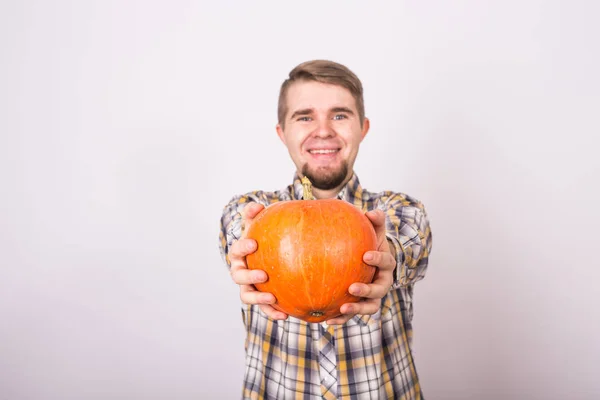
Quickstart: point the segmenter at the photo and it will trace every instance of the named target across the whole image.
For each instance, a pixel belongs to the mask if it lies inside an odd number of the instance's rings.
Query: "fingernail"
[[[369,261],[373,260],[373,254],[371,253],[366,253],[364,259],[365,257],[365,260]]]
[[[247,249],[248,251],[249,249],[249,251],[254,249],[255,247],[255,243],[251,241],[252,242],[248,242]]]
[[[265,274],[261,272],[257,272],[259,273],[255,273],[254,278],[254,283],[257,283],[264,282],[266,277],[265,278]]]
[[[274,301],[273,297],[267,294],[262,297],[263,301],[264,302],[270,304],[274,303]]]

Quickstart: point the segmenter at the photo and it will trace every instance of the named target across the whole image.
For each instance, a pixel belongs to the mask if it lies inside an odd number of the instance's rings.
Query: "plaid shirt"
[[[422,393],[412,354],[412,305],[413,283],[425,277],[432,240],[427,214],[422,203],[406,194],[390,192],[372,193],[362,188],[357,176],[353,176],[337,197],[354,205],[365,212],[374,209],[382,209],[386,214],[387,236],[395,248],[397,264],[392,288],[382,300],[380,309],[375,315],[356,315],[342,326],[329,326],[324,323],[308,323],[292,317],[282,321],[269,319],[257,306],[242,304],[242,316],[247,333],[245,342],[246,366],[243,388],[243,399],[310,399],[315,398],[336,399],[422,399]],[[251,201],[267,205],[280,201],[302,199],[302,185],[298,175],[285,190],[272,192],[256,191],[235,197],[226,205],[221,219],[220,248],[223,259],[229,267],[228,249],[241,235],[241,213],[245,205]]]

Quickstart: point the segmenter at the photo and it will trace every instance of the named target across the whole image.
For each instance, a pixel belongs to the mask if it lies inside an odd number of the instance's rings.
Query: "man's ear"
[[[370,128],[370,121],[369,119],[365,117],[363,121],[363,124],[361,134],[361,141],[364,139],[368,132]]]
[[[281,126],[282,125],[278,123],[276,126],[276,130],[277,134],[284,145],[286,144],[284,136],[283,129]]]

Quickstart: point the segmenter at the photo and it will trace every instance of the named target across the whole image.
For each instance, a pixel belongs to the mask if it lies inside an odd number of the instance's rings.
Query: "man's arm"
[[[421,202],[403,194],[392,194],[381,199],[377,207],[386,213],[386,236],[390,244],[392,252],[396,259],[396,268],[394,272],[394,279],[393,288],[411,285],[425,277],[428,265],[429,256],[432,246],[432,236],[428,216],[424,206]]]
[[[229,258],[229,250],[235,241],[239,240],[241,238],[242,216],[243,210],[248,201],[247,196],[235,196],[227,203],[223,210],[220,222],[219,245],[220,254],[228,269],[231,267],[231,262]]]
[[[229,269],[232,265],[229,257],[229,252],[233,244],[242,238],[243,234],[244,218],[244,211],[249,204],[255,203],[263,205],[265,208],[270,203],[262,191],[258,191],[235,196],[224,206],[220,222],[219,243],[220,254]]]
[[[363,302],[344,304],[340,309],[343,315],[326,322],[331,325],[344,323],[357,314],[374,314],[379,310],[381,299],[392,289],[411,285],[425,276],[431,244],[431,233],[427,216],[424,206],[420,202],[405,195],[392,193],[379,199],[375,210],[365,213],[371,221],[376,231],[378,239],[378,250],[365,253],[364,262],[377,267],[373,282],[369,284],[359,283],[353,283],[349,288],[349,292],[356,296],[363,297]]]

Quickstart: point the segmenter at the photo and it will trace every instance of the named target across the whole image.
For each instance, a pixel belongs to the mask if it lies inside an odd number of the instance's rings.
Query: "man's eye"
[[[301,121],[309,121],[311,120],[310,117],[300,117],[296,120]]]
[[[345,119],[348,117],[344,114],[338,114],[334,116],[335,121],[336,120],[340,120]]]

